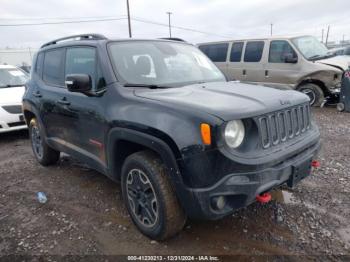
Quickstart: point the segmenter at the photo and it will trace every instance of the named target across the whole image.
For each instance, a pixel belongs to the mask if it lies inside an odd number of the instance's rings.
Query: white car
[[[16,67],[8,65],[0,65],[0,133],[23,129],[27,128],[22,112],[22,98],[25,91],[24,83],[28,80],[28,75],[20,69]]]

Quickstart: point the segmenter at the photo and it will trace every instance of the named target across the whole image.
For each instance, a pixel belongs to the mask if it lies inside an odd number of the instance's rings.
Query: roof
[[[17,67],[10,65],[1,65],[0,63],[0,69],[13,69],[17,68]]]
[[[225,43],[235,41],[235,42],[244,41],[254,41],[271,40],[281,40],[294,38],[303,37],[308,37],[312,35],[296,35],[294,36],[275,36],[267,37],[255,38],[237,39],[233,39],[217,41],[207,42],[198,43],[197,45],[207,44],[218,43]]]
[[[137,39],[133,38],[119,39],[109,39],[106,37],[102,35],[98,34],[83,34],[79,35],[75,35],[56,39],[42,45],[40,49],[48,49],[51,47],[66,46],[73,45],[97,43],[106,42],[112,42],[133,41],[162,41],[175,42],[179,42],[188,43],[183,40],[179,38],[169,38],[147,39]]]

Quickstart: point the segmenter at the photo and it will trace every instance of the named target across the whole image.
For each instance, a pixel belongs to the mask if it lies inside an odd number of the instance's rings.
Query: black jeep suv
[[[94,169],[121,183],[123,197],[132,220],[141,232],[153,239],[166,239],[181,230],[187,217],[198,219],[218,219],[254,202],[258,196],[285,183],[291,187],[310,174],[312,163],[320,145],[319,130],[311,120],[308,97],[300,92],[281,90],[235,82],[227,82],[222,74],[204,54],[193,45],[183,42],[160,39],[156,40],[109,40],[100,35],[80,35],[56,40],[43,45],[35,57],[30,80],[27,84],[23,102],[24,115],[29,128],[33,151],[38,162],[46,166],[58,161],[61,151],[86,163]]]

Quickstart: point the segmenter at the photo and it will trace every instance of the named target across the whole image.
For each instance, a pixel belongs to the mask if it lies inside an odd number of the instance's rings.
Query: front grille
[[[9,123],[8,126],[11,127],[15,127],[25,125],[25,122],[23,121],[19,121],[21,122],[17,122]]]
[[[310,117],[310,108],[309,104],[303,104],[283,110],[257,117],[256,119],[259,129],[262,146],[266,149],[292,139],[306,132],[310,127],[311,120]]]
[[[21,105],[10,105],[8,106],[2,106],[3,109],[9,113],[14,114],[18,114],[22,113],[22,109]]]

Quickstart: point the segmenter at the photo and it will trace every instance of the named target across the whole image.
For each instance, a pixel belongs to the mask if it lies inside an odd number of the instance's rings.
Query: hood
[[[309,101],[309,99],[306,95],[296,91],[288,90],[280,90],[272,88],[255,85],[245,84],[237,82],[212,82],[214,83],[196,84],[177,88],[161,89],[135,89],[135,96],[163,102],[174,108],[178,108],[205,112],[218,117],[225,121],[246,118],[271,112]]]
[[[25,90],[24,86],[20,86],[22,87],[1,88],[0,89],[0,105],[15,105],[22,104],[22,98],[24,94]]]
[[[319,63],[335,67],[343,71],[349,69],[350,63],[350,57],[348,56],[336,56],[334,57],[328,58],[315,61],[317,63]]]

